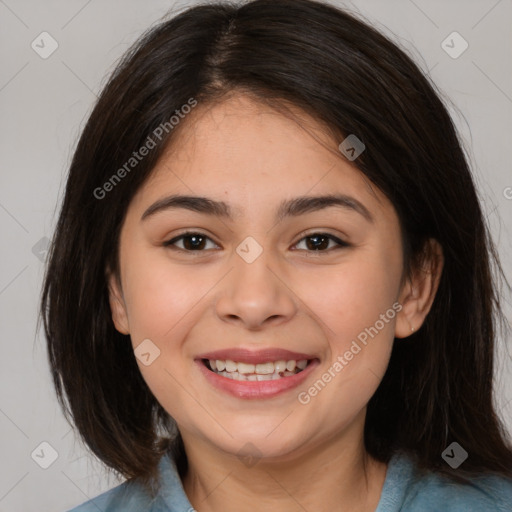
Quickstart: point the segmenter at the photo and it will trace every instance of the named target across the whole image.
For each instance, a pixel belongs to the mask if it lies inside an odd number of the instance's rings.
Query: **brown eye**
[[[334,248],[345,247],[349,246],[349,244],[332,235],[325,233],[313,233],[301,239],[297,245],[306,240],[305,245],[306,250],[311,251],[315,251],[326,252],[327,249]],[[336,245],[333,247],[329,247],[330,242],[334,242]]]
[[[181,234],[181,235],[163,243],[164,246],[169,247],[175,248],[179,250],[190,251],[197,251],[202,252],[207,244],[207,240],[211,242],[215,245],[211,239],[205,235],[201,233],[193,232],[189,232]],[[182,242],[182,247],[175,245],[179,242]]]

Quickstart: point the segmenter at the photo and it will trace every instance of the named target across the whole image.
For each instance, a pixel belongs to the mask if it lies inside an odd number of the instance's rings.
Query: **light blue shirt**
[[[396,454],[390,461],[380,499],[376,512],[512,512],[512,480],[493,476],[483,476],[473,480],[471,485],[456,484],[432,473],[420,476],[411,460],[406,456]],[[165,455],[160,461],[159,468],[162,484],[158,496],[152,501],[139,484],[126,482],[68,512],[195,512],[185,493],[173,459]]]

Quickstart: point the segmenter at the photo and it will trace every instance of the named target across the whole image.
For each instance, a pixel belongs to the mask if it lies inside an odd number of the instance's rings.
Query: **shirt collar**
[[[159,463],[159,470],[161,485],[159,495],[159,501],[156,508],[150,512],[194,512],[195,510],[192,506],[185,493],[182,482],[177,469],[175,461],[170,453],[166,453],[161,459]]]

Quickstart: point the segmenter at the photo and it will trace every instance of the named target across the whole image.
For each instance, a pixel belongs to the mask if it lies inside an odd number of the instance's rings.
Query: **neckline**
[[[379,501],[375,512],[385,512],[397,507],[403,500],[407,488],[412,475],[412,462],[404,453],[395,453],[391,458],[387,466],[386,474]],[[162,483],[159,496],[166,506],[169,511],[174,510],[179,506],[185,510],[193,509],[188,497],[185,492],[182,481],[178,473],[175,461],[170,452],[163,455],[159,463],[159,467]]]

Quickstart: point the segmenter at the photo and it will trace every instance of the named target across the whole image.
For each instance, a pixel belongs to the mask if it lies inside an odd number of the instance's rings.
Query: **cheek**
[[[195,410],[196,404],[190,397],[184,386],[191,371],[192,362],[185,357],[185,353],[187,337],[197,321],[197,315],[201,309],[201,299],[206,300],[208,291],[215,282],[214,276],[194,270],[192,266],[184,267],[171,263],[164,253],[153,251],[147,251],[139,256],[134,250],[125,261],[125,277],[128,314],[131,340],[136,354],[138,345],[144,340],[149,339],[157,348],[149,348],[159,355],[146,366],[141,359],[136,360],[140,371],[152,393],[168,413],[185,425],[191,415],[201,416],[201,409]],[[189,404],[184,409],[183,404]]]
[[[310,387],[301,389],[298,399],[310,416],[322,418],[322,429],[336,431],[352,420],[366,406],[378,387],[386,371],[393,346],[395,318],[400,306],[395,300],[396,285],[383,272],[372,266],[366,267],[361,261],[352,269],[347,268],[330,274],[321,292],[311,296],[315,298],[308,304],[318,315],[321,319],[328,345],[328,352],[315,381],[311,383]]]
[[[342,264],[303,275],[301,291],[309,308],[320,318],[328,344],[328,350],[319,381],[312,390],[304,390],[311,398],[315,393],[324,395],[317,403],[317,407],[326,407],[325,414],[330,415],[329,403],[334,406],[332,410],[355,414],[367,403],[377,388],[386,370],[393,345],[396,316],[401,307],[396,301],[401,273],[401,260],[398,254],[369,251],[358,251],[357,257],[349,258]]]
[[[378,329],[388,336],[393,330],[395,313],[393,309],[384,319],[384,326],[380,318],[391,308],[398,295],[400,276],[400,260],[390,261],[386,258],[360,252],[357,257],[349,258],[343,263],[303,273],[299,279],[301,297],[310,309],[321,319],[327,336],[334,341],[340,350],[360,333],[378,322]]]
[[[127,285],[127,308],[132,338],[149,337],[154,337],[162,340],[179,330],[183,322],[200,302],[215,281],[207,272],[198,271],[196,267],[186,267],[173,264],[161,253],[148,254],[147,251],[144,257],[138,258],[134,254],[127,263],[126,281]]]

